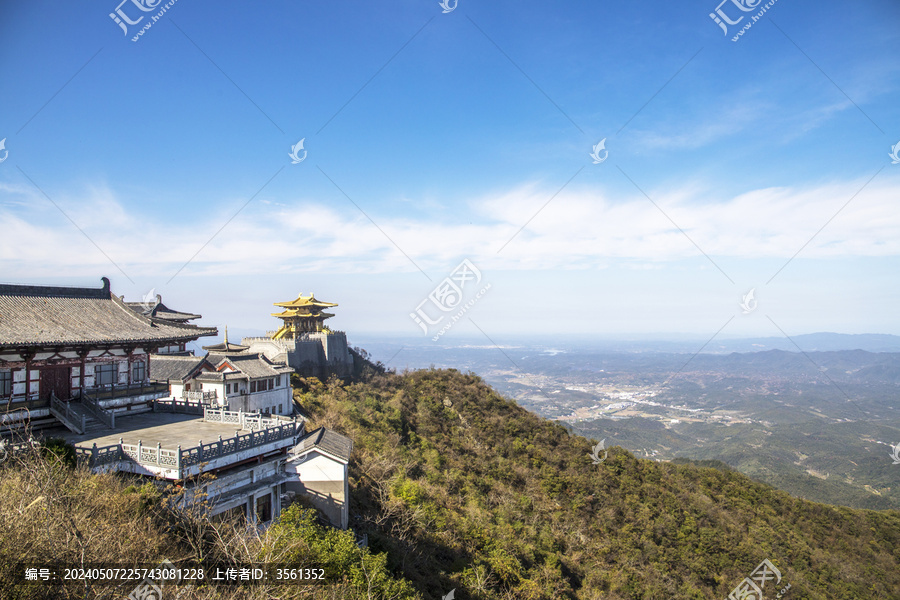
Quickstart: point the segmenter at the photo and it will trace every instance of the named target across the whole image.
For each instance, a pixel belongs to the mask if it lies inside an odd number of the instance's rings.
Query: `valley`
[[[868,509],[900,508],[900,465],[892,464],[892,446],[900,442],[900,353],[857,350],[793,352],[777,349],[738,353],[696,354],[652,351],[652,346],[629,352],[596,351],[584,346],[513,345],[494,347],[469,343],[454,347],[415,345],[408,341],[406,346],[371,348],[377,357],[395,355],[395,362],[413,361],[415,368],[446,367],[475,372],[500,392],[535,414],[564,424],[577,434],[626,449],[637,457],[661,461],[681,460],[720,460],[743,473],[805,499]]]

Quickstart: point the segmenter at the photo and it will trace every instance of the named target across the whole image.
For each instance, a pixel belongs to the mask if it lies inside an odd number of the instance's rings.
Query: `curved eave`
[[[329,308],[338,306],[337,303],[322,302],[317,300],[312,302],[308,301],[303,301],[295,300],[290,302],[276,303],[272,305],[285,308],[297,308],[310,307]]]
[[[122,345],[165,345],[172,342],[192,341],[200,337],[216,336],[218,332],[214,329],[206,329],[201,331],[196,331],[188,335],[172,336],[156,338],[136,338],[77,340],[45,340],[29,342],[0,343],[0,349],[12,349],[26,347],[48,347],[81,346],[89,345],[102,346],[121,344]]]
[[[271,316],[285,319],[294,318],[329,318],[334,316],[334,314],[322,312],[310,313],[302,313],[286,311],[281,313],[272,313]]]
[[[230,343],[226,346],[225,344],[218,344],[207,346],[202,346],[202,349],[212,353],[222,354],[233,353],[240,353],[248,350],[250,346],[239,345]]]

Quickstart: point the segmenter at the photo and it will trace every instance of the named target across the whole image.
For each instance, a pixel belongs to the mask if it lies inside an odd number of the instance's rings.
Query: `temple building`
[[[272,313],[272,315],[282,320],[284,324],[272,337],[276,339],[293,339],[302,338],[303,334],[310,333],[329,332],[328,328],[324,324],[325,319],[332,318],[334,314],[326,313],[321,309],[336,307],[336,303],[323,302],[316,299],[312,292],[309,297],[304,297],[301,292],[298,298],[289,302],[277,303],[273,305],[286,309],[279,313]]]
[[[242,340],[242,344],[248,347],[248,352],[263,354],[270,360],[287,364],[302,376],[313,376],[325,379],[329,376],[348,377],[353,371],[353,361],[344,332],[332,330],[325,325],[325,320],[334,317],[333,313],[324,312],[324,309],[336,307],[336,303],[323,302],[315,298],[314,293],[304,297],[301,292],[295,300],[273,304],[285,310],[271,315],[282,320],[282,325],[277,331],[271,332],[265,337],[247,337]]]
[[[186,343],[217,334],[216,328],[205,328],[179,321],[139,313],[110,291],[110,281],[104,277],[100,288],[18,285],[0,285],[0,423],[8,427],[29,423],[34,427],[53,426],[61,423],[73,431],[82,432],[90,424],[111,424],[115,413],[149,410],[152,401],[169,394],[167,387],[152,382],[149,356],[163,348],[183,347]]]
[[[172,398],[192,402],[201,402],[206,406],[234,411],[287,415],[293,414],[293,398],[290,376],[294,369],[284,364],[271,361],[264,354],[248,352],[250,347],[229,342],[226,329],[223,343],[202,347],[209,353],[203,357],[188,356],[154,355],[150,357],[155,381],[168,383]]]
[[[74,446],[78,462],[96,472],[122,472],[144,476],[148,482],[170,481],[183,490],[182,505],[200,503],[209,515],[241,514],[249,524],[263,526],[277,518],[284,506],[299,494],[309,500],[335,528],[349,525],[349,479],[347,469],[353,442],[336,432],[319,429],[307,435],[304,418],[294,414],[289,362],[268,356],[253,343],[233,344],[225,333],[224,343],[205,346],[206,356],[191,356],[184,346],[201,337],[217,335],[217,330],[189,323],[200,316],[168,309],[158,295],[154,303],[128,303],[111,293],[108,278],[100,289],[50,286],[0,285],[0,434],[23,433],[22,425],[30,425],[36,437],[62,437]],[[306,306],[287,307],[290,336],[260,338],[289,360],[308,357],[318,375],[323,368],[346,369],[352,364],[344,334],[324,328],[324,304],[309,297]]]

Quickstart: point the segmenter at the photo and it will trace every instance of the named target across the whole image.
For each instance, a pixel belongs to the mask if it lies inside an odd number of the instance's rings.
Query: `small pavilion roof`
[[[201,347],[205,350],[212,354],[231,354],[244,352],[249,349],[249,346],[233,344],[228,341],[227,326],[225,326],[224,340],[222,343]]]
[[[320,428],[308,434],[300,439],[297,444],[291,451],[293,455],[301,456],[315,449],[322,451],[345,463],[349,461],[352,450],[353,443],[351,439],[332,430],[321,427]]]
[[[212,354],[230,354],[243,352],[249,349],[249,346],[240,345],[231,343],[227,341],[221,343],[207,346],[202,346],[202,348]]]

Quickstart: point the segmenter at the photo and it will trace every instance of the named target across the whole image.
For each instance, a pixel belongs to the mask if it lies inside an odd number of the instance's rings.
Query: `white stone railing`
[[[276,331],[267,331],[265,336],[250,336],[242,338],[242,343],[247,346],[253,342],[273,342],[290,341],[295,338],[284,338],[275,340],[273,336],[278,332]],[[345,334],[345,332],[339,330],[329,329],[316,332],[300,332],[296,334],[296,339],[302,341],[310,339],[310,334],[321,334],[325,335],[340,334]]]
[[[182,391],[182,400],[192,402],[198,402],[206,404],[212,404],[213,401],[217,399],[217,393],[215,389],[210,391]]]
[[[180,456],[180,463],[179,468],[195,465],[237,452],[295,437],[297,433],[296,425],[293,423],[281,424],[256,431],[251,431],[245,434],[236,431],[235,437],[224,439],[220,438],[215,442],[199,445],[183,451],[179,446]]]
[[[222,409],[214,409],[206,408],[204,411],[204,421],[211,422],[228,423],[240,426],[241,429],[252,431],[281,426],[285,423],[281,420],[264,416],[259,413],[246,413],[242,411],[229,411]]]
[[[211,422],[230,423],[236,415],[251,427],[259,423],[266,427],[244,433],[237,431],[234,437],[223,439],[221,434],[216,441],[204,444],[201,439],[197,445],[183,449],[180,444],[176,449],[164,449],[159,442],[154,446],[144,446],[140,441],[136,444],[125,444],[120,437],[120,443],[104,447],[76,448],[76,455],[79,461],[85,461],[91,468],[130,459],[144,466],[163,468],[174,471],[174,478],[178,479],[190,475],[185,469],[219,458],[256,447],[294,438],[303,428],[298,429],[296,422],[292,420],[287,422],[277,419],[267,419],[256,415],[214,410],[206,410],[213,413]],[[217,416],[223,419],[216,421]]]
[[[129,457],[140,463],[180,469],[180,462],[179,458],[180,450],[174,450],[162,449],[160,442],[154,447],[146,447],[140,442],[136,445],[122,443],[120,439],[120,446],[122,454]]]
[[[205,409],[210,407],[210,402],[203,400],[180,399],[171,397],[169,398],[162,398],[158,399],[153,402],[153,408],[154,412],[162,412],[171,409],[172,413],[202,414]],[[210,397],[214,400],[215,396]]]

